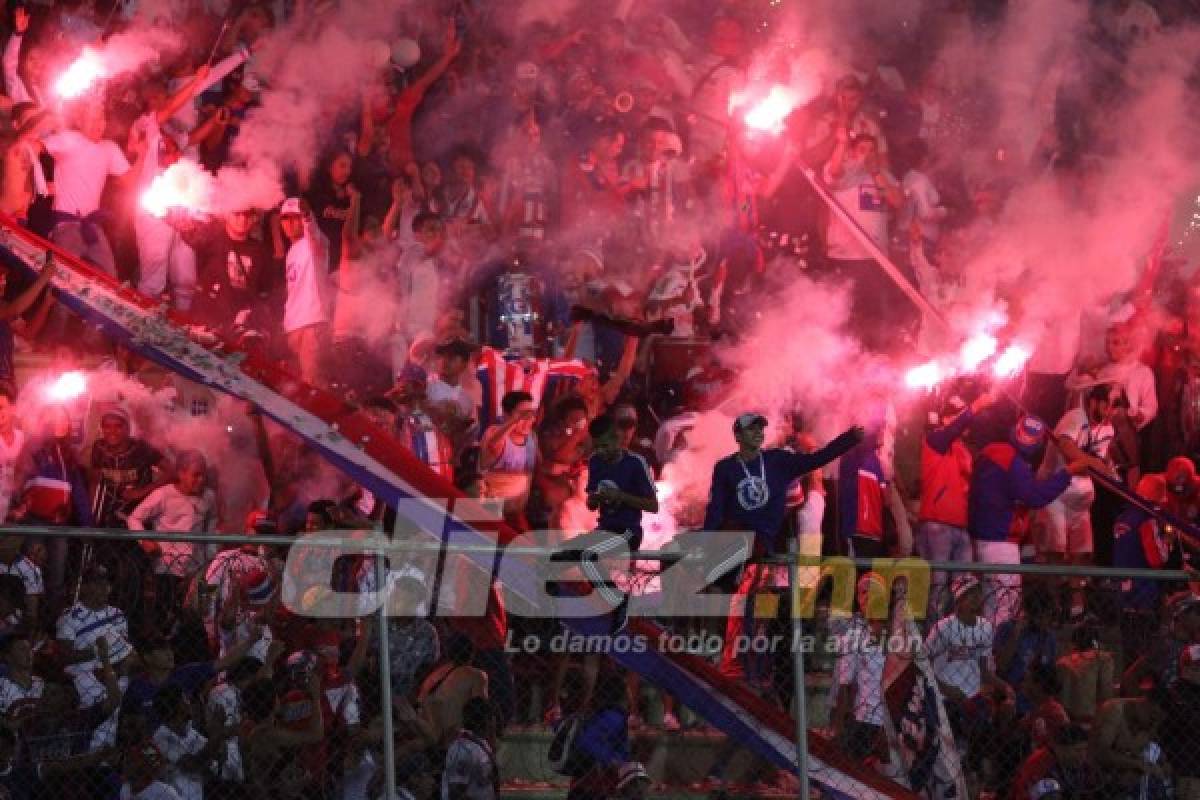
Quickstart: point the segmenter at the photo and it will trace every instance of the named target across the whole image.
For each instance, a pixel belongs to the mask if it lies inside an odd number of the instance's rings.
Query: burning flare
[[[214,177],[195,162],[181,160],[169,167],[152,181],[150,185],[140,198],[140,205],[145,211],[158,218],[164,218],[171,209],[184,209],[195,212],[205,213],[211,210],[211,200]]]
[[[46,388],[46,398],[52,402],[61,403],[68,402],[82,395],[87,390],[87,381],[85,375],[78,371],[70,371],[62,374],[51,384]]]
[[[929,362],[909,369],[905,375],[905,384],[910,389],[923,389],[927,391],[932,390],[949,375],[937,362]]]
[[[974,335],[964,343],[960,351],[960,355],[962,366],[968,372],[973,370],[996,353],[998,348],[998,343],[995,337],[985,332],[981,332]]]
[[[992,370],[996,378],[1009,378],[1017,374],[1024,366],[1031,356],[1031,352],[1023,346],[1018,344],[1013,344],[1006,348],[993,365]]]
[[[105,75],[105,67],[99,55],[94,51],[88,48],[84,48],[80,55],[66,70],[59,78],[55,85],[55,90],[63,98],[76,98],[88,91],[97,81]]]
[[[743,116],[743,121],[747,128],[753,131],[778,135],[785,131],[785,121],[799,103],[800,97],[798,92],[786,86],[776,85],[771,87],[766,96],[751,104],[749,93],[736,93],[731,97],[730,108],[731,113],[742,107],[749,105]]]

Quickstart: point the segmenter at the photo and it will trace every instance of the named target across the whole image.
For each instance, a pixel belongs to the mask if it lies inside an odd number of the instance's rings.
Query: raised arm
[[[36,280],[10,303],[0,303],[0,320],[10,320],[21,315],[31,307],[36,300],[40,292],[47,286],[58,270],[57,262],[52,258],[47,260]]]
[[[838,123],[835,129],[835,146],[825,169],[827,181],[832,182],[840,181],[844,174],[844,166],[846,151],[849,144],[849,132],[845,125]]]
[[[407,91],[415,93],[419,96],[423,96],[430,86],[443,75],[461,50],[461,42],[458,38],[455,24],[451,21],[447,26],[443,52],[442,56],[424,73],[412,83]]]
[[[206,65],[199,67],[196,74],[185,86],[170,97],[162,109],[156,112],[156,119],[159,125],[164,124],[177,114],[185,105],[196,97],[207,86],[206,82],[209,76],[210,68]]]
[[[14,103],[31,101],[32,99],[19,74],[20,56],[25,34],[28,30],[31,18],[28,10],[21,6],[17,6],[14,11],[14,31],[5,46],[2,63],[6,93]]]
[[[821,468],[850,451],[864,439],[865,433],[862,427],[856,426],[847,430],[831,441],[824,447],[812,453],[787,453],[787,465],[794,478]]]

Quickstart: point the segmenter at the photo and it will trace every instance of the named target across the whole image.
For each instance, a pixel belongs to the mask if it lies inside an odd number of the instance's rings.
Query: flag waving
[[[906,643],[903,648],[889,647],[883,674],[883,695],[886,712],[885,726],[892,763],[899,773],[895,778],[930,800],[966,800],[968,795],[954,737],[950,727],[938,684],[907,602],[901,599],[896,602],[891,622],[892,640]]]

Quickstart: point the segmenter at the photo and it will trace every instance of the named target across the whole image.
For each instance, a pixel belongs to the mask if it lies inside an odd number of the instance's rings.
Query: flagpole
[[[804,641],[801,635],[802,630],[801,615],[798,611],[801,606],[801,592],[799,584],[799,538],[802,534],[798,532],[797,537],[793,538],[789,546],[792,557],[789,564],[789,575],[792,599],[792,643],[794,667],[794,690],[796,709],[795,717],[796,725],[796,743],[799,785],[799,800],[809,800],[809,779],[807,733],[807,698],[805,674]]]

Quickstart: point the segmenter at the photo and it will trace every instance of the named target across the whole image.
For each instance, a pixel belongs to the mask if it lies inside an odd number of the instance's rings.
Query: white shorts
[[[1060,500],[1056,500],[1043,509],[1039,515],[1037,542],[1038,552],[1059,555],[1091,555],[1094,551],[1092,526],[1089,508],[1067,507]]]

